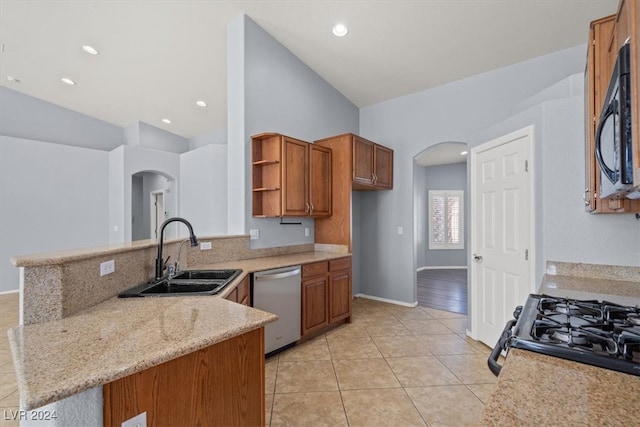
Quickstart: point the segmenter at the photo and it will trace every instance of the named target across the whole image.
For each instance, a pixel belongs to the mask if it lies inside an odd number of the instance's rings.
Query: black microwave
[[[626,42],[619,50],[604,102],[595,137],[595,155],[601,171],[601,179],[600,198],[605,199],[632,198],[640,198],[640,191],[634,191],[633,179],[632,126],[632,120],[630,44]]]

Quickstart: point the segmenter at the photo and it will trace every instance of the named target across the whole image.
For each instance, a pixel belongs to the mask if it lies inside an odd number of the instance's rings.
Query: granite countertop
[[[493,392],[485,407],[480,425],[487,426],[539,426],[552,425],[601,426],[618,426],[631,425],[640,421],[640,377],[613,371],[584,364],[513,348],[509,352]]]
[[[510,348],[493,392],[485,407],[480,425],[485,426],[508,425],[563,425],[569,420],[571,425],[630,425],[640,419],[640,377],[520,349]],[[546,274],[538,293],[567,298],[604,300],[615,303],[634,306],[640,305],[640,277],[634,275],[628,280],[613,280]]]
[[[93,387],[107,383],[260,327],[277,319],[275,315],[224,300],[246,276],[253,272],[342,258],[351,254],[340,252],[319,250],[299,253],[189,266],[189,269],[242,269],[242,273],[217,296],[206,296],[154,298],[112,298],[77,314],[60,320],[11,328],[9,335],[22,403],[27,410],[51,403]]]
[[[29,410],[132,374],[260,327],[277,319],[275,315],[218,298],[201,297],[141,298],[121,299],[116,297],[68,318],[44,323],[15,327],[8,332],[23,408]]]

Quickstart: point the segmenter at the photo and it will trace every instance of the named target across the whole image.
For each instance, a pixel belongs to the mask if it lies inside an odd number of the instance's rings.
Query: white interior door
[[[531,126],[476,147],[471,151],[471,225],[472,229],[471,242],[471,280],[472,336],[493,348],[507,321],[512,318],[514,307],[523,304],[528,294],[532,292],[533,216],[531,171],[532,167],[530,151],[532,146],[533,130]]]

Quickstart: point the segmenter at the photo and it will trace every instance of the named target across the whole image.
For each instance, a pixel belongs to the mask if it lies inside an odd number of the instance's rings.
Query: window
[[[463,227],[464,221],[463,200],[464,192],[461,190],[429,190],[429,249],[433,250],[446,249],[464,249],[464,231]]]

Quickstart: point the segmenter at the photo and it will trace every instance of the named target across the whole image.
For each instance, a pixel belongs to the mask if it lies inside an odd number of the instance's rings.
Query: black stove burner
[[[495,363],[500,353],[500,349],[508,350],[508,347],[515,347],[640,376],[640,308],[593,300],[585,301],[531,294],[522,309],[516,309],[517,319],[509,322],[489,361],[490,368],[496,375],[500,367]]]

